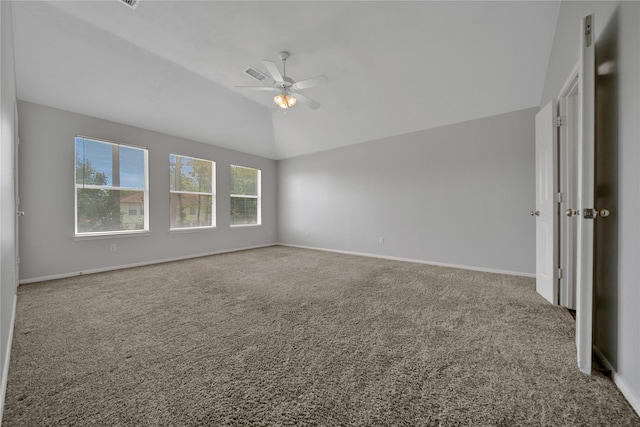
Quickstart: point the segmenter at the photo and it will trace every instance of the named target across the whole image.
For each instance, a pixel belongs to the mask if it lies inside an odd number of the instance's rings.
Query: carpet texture
[[[576,368],[575,322],[566,310],[550,305],[534,292],[534,279],[277,246],[259,249],[20,286],[3,426],[90,425],[177,426],[181,425],[240,426],[493,426],[536,425],[541,426],[640,425],[640,419],[610,380],[602,375],[585,376]]]

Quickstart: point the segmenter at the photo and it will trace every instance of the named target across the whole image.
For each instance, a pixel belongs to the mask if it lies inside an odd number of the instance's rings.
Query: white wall
[[[129,265],[271,244],[276,243],[276,161],[217,147],[30,103],[20,101],[18,105],[20,118],[20,184],[21,206],[26,213],[20,226],[21,282]],[[148,236],[135,236],[78,241],[73,239],[74,229],[74,135],[82,135],[147,147],[149,151],[150,209],[150,232]],[[216,161],[217,175],[217,227],[215,231],[169,233],[169,156],[172,153]],[[230,163],[262,169],[262,226],[230,230],[229,171]],[[116,242],[117,252],[111,252],[109,246]]]
[[[640,414],[640,281],[640,125],[640,2],[631,2],[563,2],[560,9],[541,105],[558,96],[561,86],[578,60],[580,23],[581,17],[595,13],[596,65],[599,70],[596,79],[596,205],[609,208],[613,214],[606,222],[596,221],[594,321],[594,343],[613,369],[615,382]]]
[[[394,257],[527,274],[535,272],[535,222],[528,213],[534,208],[534,116],[538,109],[533,108],[429,130],[417,132],[285,160],[278,161],[278,236],[281,243]],[[379,243],[379,237],[384,237],[384,244]]]
[[[2,416],[9,358],[17,279],[15,245],[15,228],[16,210],[14,193],[15,183],[13,167],[14,163],[14,140],[15,134],[14,117],[16,94],[13,49],[13,33],[11,13],[11,3],[2,0],[0,4],[1,56],[1,76],[0,89],[1,97],[0,120],[0,266],[0,421]]]

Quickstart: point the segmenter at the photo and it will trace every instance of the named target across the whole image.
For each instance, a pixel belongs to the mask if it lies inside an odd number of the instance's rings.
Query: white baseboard
[[[17,295],[14,295],[13,304],[8,337],[7,348],[4,361],[4,366],[2,366],[2,376],[0,386],[0,423],[1,425],[3,414],[4,404],[5,400],[9,368],[13,334],[14,330],[16,310],[17,299]]]
[[[76,276],[130,268],[176,261],[234,252],[273,246],[278,245],[277,243],[271,243],[269,244],[259,245],[255,246],[238,248],[223,250],[212,252],[195,254],[178,257],[128,264],[95,269],[72,272],[38,277],[20,280],[18,284],[25,284],[58,279]]]
[[[37,277],[19,280],[19,284],[25,284],[77,276],[85,274],[90,274],[116,270],[156,264],[214,255],[239,251],[273,246],[277,245],[324,251],[337,253],[400,261],[455,268],[476,271],[535,278],[535,273],[527,273],[460,265],[406,258],[397,257],[374,254],[314,247],[308,246],[279,243],[268,244],[224,250],[205,253],[195,254],[179,257],[148,261],[95,269],[64,273]]]
[[[375,254],[347,251],[298,245],[279,243],[279,245],[284,246],[315,250],[361,256],[407,262],[438,266],[455,268],[483,272],[493,273],[526,277],[535,278],[535,273],[527,273],[485,268],[445,263],[398,257]]]
[[[610,370],[613,381],[636,412],[640,416],[640,400],[627,385],[608,360],[600,350],[594,345],[593,349],[600,361],[604,364],[606,369]]]

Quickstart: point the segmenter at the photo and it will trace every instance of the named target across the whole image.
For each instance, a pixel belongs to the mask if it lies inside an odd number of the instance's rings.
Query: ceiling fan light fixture
[[[291,108],[295,106],[297,102],[297,99],[291,95],[284,93],[280,93],[274,97],[274,101],[276,105],[280,108],[284,109]]]

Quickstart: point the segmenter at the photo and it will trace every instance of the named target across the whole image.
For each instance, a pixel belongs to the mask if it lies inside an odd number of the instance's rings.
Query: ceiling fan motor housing
[[[283,76],[283,82],[280,83],[276,83],[276,86],[281,89],[286,91],[290,89],[295,83],[295,81],[289,77]]]

